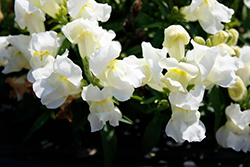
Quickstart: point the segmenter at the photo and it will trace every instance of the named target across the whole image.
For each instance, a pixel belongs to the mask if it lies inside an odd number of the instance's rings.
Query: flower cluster
[[[247,89],[250,79],[250,46],[236,46],[240,34],[234,28],[223,30],[224,26],[222,23],[229,23],[235,11],[214,0],[193,0],[189,6],[184,7],[180,10],[186,21],[198,21],[205,32],[212,34],[206,40],[198,36],[192,39],[186,29],[180,25],[170,25],[164,29],[164,38],[161,48],[154,48],[150,42],[141,42],[142,58],[132,55],[120,58],[122,47],[119,41],[114,40],[117,34],[112,30],[107,30],[101,27],[99,22],[107,22],[111,14],[111,5],[98,3],[94,0],[15,0],[15,20],[21,29],[27,29],[30,35],[12,35],[0,37],[0,64],[3,68],[2,73],[7,74],[20,71],[24,69],[28,72],[23,76],[31,83],[33,92],[48,109],[55,109],[66,103],[68,98],[73,96],[87,102],[89,109],[88,119],[92,132],[101,130],[108,121],[111,126],[118,126],[122,118],[122,113],[114,101],[123,102],[129,100],[137,88],[146,86],[168,96],[168,100],[172,113],[165,129],[166,134],[177,142],[187,142],[201,141],[205,138],[206,128],[200,119],[201,115],[199,108],[203,104],[204,94],[216,87],[226,88],[231,99],[235,102],[226,108],[227,123],[216,132],[216,139],[221,146],[239,151],[250,152],[250,110],[241,111],[240,105],[244,106],[249,98]],[[65,41],[78,47],[80,63],[75,61],[70,56],[72,51],[66,49],[58,55],[60,49]],[[61,28],[57,31],[46,29],[45,22],[48,17],[62,22]],[[248,7],[250,2],[244,1]],[[193,49],[188,49],[188,44]],[[23,98],[19,95],[19,100]]]

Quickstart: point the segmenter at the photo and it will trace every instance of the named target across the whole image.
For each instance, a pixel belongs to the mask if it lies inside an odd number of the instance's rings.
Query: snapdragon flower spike
[[[188,33],[182,26],[178,25],[172,25],[170,26],[164,30],[164,39],[163,46],[167,48],[169,52],[170,57],[176,58],[179,61],[184,58],[185,52],[185,45],[187,45],[189,43],[190,37]]]
[[[229,23],[231,18],[234,13],[234,10],[229,8],[215,0],[192,0],[191,4],[185,7],[180,11],[185,15],[185,19],[189,21],[196,21],[198,20],[201,26],[207,33],[214,34],[218,31],[223,29],[225,27],[224,26],[221,22]]]
[[[66,37],[71,43],[78,44],[79,51],[82,58],[86,57],[84,56],[90,57],[91,55],[95,50],[107,45],[114,39],[115,35],[114,31],[110,30],[108,31],[99,26],[97,21],[90,20],[81,18],[79,18],[63,26],[62,31]]]
[[[59,4],[55,1],[57,0],[27,0],[29,1],[35,5],[39,8],[45,13],[49,15],[54,18],[56,18],[56,14],[59,13],[59,8],[60,10]]]
[[[186,110],[182,108],[177,107],[173,105],[171,105],[172,109],[172,114],[171,118],[168,123],[165,130],[167,136],[171,137],[177,142],[183,143],[186,139],[189,142],[198,142],[202,141],[205,137],[205,132],[206,130],[204,124],[199,120],[200,116],[200,112],[196,110]]]
[[[38,33],[36,34],[32,34],[32,37],[29,43],[29,50],[32,56],[31,57],[29,61],[30,65],[32,68],[29,72],[27,78],[29,82],[33,83],[38,79],[42,77],[47,77],[53,72],[53,68],[54,58],[55,58],[59,48],[64,38],[64,37],[57,36],[57,33],[53,31],[47,31],[45,32]]]
[[[140,69],[137,69],[132,65],[127,64],[125,61],[115,59],[120,56],[119,55],[121,51],[121,46],[119,42],[113,41],[109,45],[105,46],[100,49],[96,50],[91,56],[89,60],[89,66],[94,75],[101,80],[101,84],[105,87],[110,87],[112,93],[117,100],[121,101],[125,101],[129,99],[132,95],[134,91],[134,88],[141,86],[142,80],[145,76],[144,75],[141,71]]]
[[[197,76],[198,72],[198,68],[195,66],[191,64],[183,62],[178,63],[178,61],[174,58],[170,58],[172,57],[168,58],[164,58],[159,61],[159,65],[163,68],[167,69],[167,71],[163,78],[161,78],[160,83],[162,86],[167,88],[171,91],[179,91],[185,93],[187,92],[187,86],[188,86],[191,79]]]
[[[16,0],[15,3],[14,10],[15,8],[15,21],[17,22],[21,29],[25,29],[27,26],[27,28],[31,35],[33,33],[43,32],[45,31],[45,27],[44,24],[45,18],[44,14],[41,9],[36,6],[32,3],[27,0]]]
[[[37,97],[41,99],[41,103],[47,107],[47,108],[52,109],[57,108],[63,104],[69,95],[79,94],[81,90],[82,71],[80,67],[72,62],[67,56],[68,56],[68,51],[66,50],[64,54],[61,56],[57,56],[53,64],[53,71],[50,76],[41,78],[36,80],[33,84],[33,89]]]
[[[111,6],[107,5],[109,4],[104,4],[98,3],[94,0],[68,0],[67,2],[68,12],[71,17],[75,19],[81,18],[105,22],[110,18],[111,10]]]
[[[85,87],[84,86],[81,95],[82,95],[82,99],[88,103],[89,105],[90,114],[88,115],[88,119],[90,123],[91,128],[91,132],[94,132],[102,129],[108,120],[109,124],[113,126],[117,126],[119,125],[119,121],[122,117],[122,115],[120,111],[117,107],[115,107],[113,102],[112,99],[112,92],[111,92],[109,87],[105,87],[101,90],[96,86],[94,86],[91,84]]]
[[[231,104],[231,105],[227,107],[225,113],[226,111],[227,120],[226,124],[219,128],[219,129],[216,133],[216,139],[219,145],[220,144],[222,147],[227,148],[231,148],[237,151],[241,151],[245,152],[250,151],[250,126],[249,128],[250,120],[250,110],[241,111],[239,104]]]
[[[7,60],[8,62],[5,66],[2,72],[5,74],[9,74],[8,73],[21,71],[23,68],[28,69],[30,69],[29,60],[31,56],[31,55],[28,50],[28,44],[30,40],[30,37],[25,35],[19,34],[21,35],[8,36],[6,39],[8,44],[10,44],[12,45],[6,48],[8,49],[1,53],[3,53],[3,59]]]
[[[226,88],[231,86],[237,81],[237,77],[235,73],[235,71],[239,68],[239,64],[237,60],[237,57],[231,57],[230,55],[224,48],[216,46],[210,48],[206,46],[200,45],[196,43],[192,40],[191,42],[194,48],[193,50],[187,52],[186,56],[187,60],[187,62],[196,66],[199,68],[199,72],[197,77],[192,80],[191,83],[196,84],[204,84],[207,88],[208,89],[212,88],[214,84],[216,84],[222,87]]]

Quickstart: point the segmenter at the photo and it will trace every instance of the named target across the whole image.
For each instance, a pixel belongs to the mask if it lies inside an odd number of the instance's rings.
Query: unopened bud
[[[228,30],[229,37],[227,41],[227,43],[229,46],[236,45],[237,41],[238,41],[239,35],[238,31],[234,29],[229,29],[231,30]]]
[[[178,6],[174,6],[172,10],[173,12],[173,14],[177,14],[179,11],[179,10]]]
[[[200,36],[196,36],[194,39],[195,42],[201,45],[205,45],[205,40],[201,37]]]
[[[247,89],[246,89],[245,85],[240,77],[238,75],[236,83],[230,87],[228,89],[229,96],[230,96],[232,100],[236,101],[240,101],[241,100],[245,97],[247,93]]]
[[[222,43],[226,43],[227,40],[229,35],[226,31],[221,30],[219,31],[213,36],[212,43],[213,46],[217,46],[217,45]]]
[[[159,101],[157,107],[158,108],[163,110],[169,107],[169,102],[165,99],[163,99]]]
[[[206,46],[211,47],[212,45],[211,39],[209,37],[206,41]]]
[[[239,47],[237,46],[231,46],[232,50],[233,49],[235,53],[236,54],[232,56],[236,56],[238,59],[240,56],[241,52]]]

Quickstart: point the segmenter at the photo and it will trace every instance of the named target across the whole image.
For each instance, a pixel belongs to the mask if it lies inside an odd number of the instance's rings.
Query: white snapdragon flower
[[[145,76],[142,80],[142,86],[146,84],[147,84],[154,89],[159,91],[163,91],[162,88],[159,83],[161,77],[162,78],[163,77],[162,73],[163,69],[158,63],[162,58],[166,57],[167,52],[167,48],[163,47],[162,49],[157,49],[152,46],[149,42],[142,42],[141,47],[142,45],[142,52],[143,58],[138,58],[134,56],[130,56],[123,59],[127,64],[132,65],[137,69],[140,69]]]
[[[233,85],[237,80],[237,75],[236,77],[235,71],[239,68],[239,64],[236,57],[231,57],[230,55],[224,48],[216,46],[211,48],[206,46],[197,44],[193,41],[191,41],[192,44],[194,48],[193,50],[187,52],[186,56],[187,58],[187,62],[196,66],[199,68],[199,72],[198,76],[191,81],[191,83],[198,84],[202,84],[206,85],[208,89],[212,87],[215,83],[222,87],[229,87]]]
[[[53,68],[54,58],[55,58],[59,48],[61,45],[63,38],[64,37],[57,36],[57,33],[53,31],[48,31],[39,33],[36,34],[32,34],[32,37],[29,43],[29,50],[32,56],[31,57],[29,61],[30,65],[32,68],[29,72],[27,78],[29,82],[33,83],[38,79],[42,77],[47,77],[53,72]]]
[[[229,23],[231,18],[234,13],[234,10],[229,8],[215,0],[192,0],[191,4],[188,6],[184,7],[182,11],[181,12],[185,15],[185,19],[189,21],[196,21],[198,20],[201,26],[207,33],[214,34],[218,31],[223,29],[224,27],[222,23],[221,22]]]
[[[51,17],[56,18],[56,14],[60,12],[59,11],[60,8],[57,2],[55,1],[57,0],[27,0],[29,1],[35,5],[39,8],[45,13],[46,13],[51,16]]]
[[[185,51],[185,45],[187,45],[189,43],[190,37],[188,33],[182,26],[178,25],[172,25],[170,26],[164,30],[164,39],[163,46],[167,48],[169,52],[170,57],[176,58],[179,62],[183,57],[184,59]]]
[[[45,78],[41,78],[36,80],[33,84],[33,89],[37,97],[41,99],[41,103],[50,109],[56,108],[62,105],[65,101],[69,95],[72,95],[80,93],[81,89],[82,71],[80,67],[72,62],[67,56],[68,56],[68,51],[66,50],[64,54],[61,56],[57,56],[53,64],[53,71],[49,77]]]
[[[90,114],[88,115],[88,119],[90,123],[91,127],[91,132],[94,132],[102,129],[108,120],[109,124],[113,126],[117,126],[119,125],[119,121],[122,117],[122,115],[120,111],[117,107],[115,107],[113,102],[112,99],[112,93],[109,88],[110,87],[105,87],[101,90],[96,86],[94,86],[91,84],[83,88],[82,93],[82,99],[88,102],[89,106]]]
[[[109,4],[104,4],[98,3],[94,0],[68,0],[67,2],[68,12],[72,18],[76,19],[81,18],[88,19],[92,19],[98,21],[106,22],[109,19],[111,11],[111,6],[107,5]]]
[[[71,43],[78,44],[79,51],[82,58],[86,57],[84,56],[90,57],[91,55],[95,50],[107,45],[114,39],[115,35],[114,31],[110,30],[108,31],[98,26],[98,22],[96,21],[81,18],[76,20],[75,20],[63,26],[62,31],[67,38]]]
[[[175,58],[164,58],[159,61],[159,65],[163,68],[167,69],[167,71],[163,78],[160,79],[162,87],[166,87],[171,91],[180,91],[184,93],[188,92],[187,91],[187,86],[188,86],[191,79],[197,76],[198,72],[198,68],[194,65],[188,63],[182,62],[179,63]]]
[[[120,101],[124,101],[128,100],[133,93],[134,92],[134,88],[141,86],[142,80],[144,76],[140,69],[137,69],[132,65],[127,64],[126,61],[114,59],[120,56],[119,55],[121,51],[121,46],[119,42],[113,41],[109,45],[105,46],[100,49],[96,50],[91,56],[89,62],[89,66],[94,75],[101,80],[101,84],[106,87],[110,87],[111,90],[115,98]]]
[[[172,113],[171,118],[168,123],[165,130],[167,135],[167,136],[171,137],[177,142],[183,143],[186,139],[189,143],[190,142],[202,141],[205,137],[205,132],[206,130],[204,124],[199,120],[200,116],[200,112],[196,110],[186,110],[172,105]]]
[[[243,150],[241,151],[245,152],[250,151],[250,126],[249,128],[250,120],[250,110],[241,111],[239,104],[231,104],[231,105],[227,107],[225,113],[226,111],[227,120],[226,124],[219,128],[219,129],[216,133],[216,139],[219,145],[220,144],[222,147],[227,148],[231,148],[237,151]]]
[[[249,86],[250,78],[250,55],[249,57],[250,50],[250,46],[242,46],[244,47],[240,48],[240,55],[239,59],[238,59],[241,65],[239,69],[236,71],[236,75],[237,75],[241,78],[247,88],[248,84]]]
[[[6,39],[8,44],[11,44],[11,46],[7,47],[7,50],[3,52],[2,51],[3,57],[4,59],[8,61],[8,62],[5,66],[2,72],[5,74],[9,74],[8,73],[21,71],[23,68],[28,69],[30,69],[29,60],[31,56],[31,55],[28,50],[28,44],[30,40],[30,37],[25,35],[21,35],[8,36]]]
[[[177,91],[170,92],[169,99],[172,109],[172,115],[166,127],[166,134],[171,137],[177,142],[183,142],[186,140],[190,142],[203,140],[205,137],[205,127],[203,123],[199,120],[200,116],[200,112],[198,111],[199,107],[204,95],[205,87],[204,85],[197,85],[194,90],[190,90],[190,92],[185,93]]]
[[[27,0],[16,0],[14,8],[15,8],[15,20],[22,29],[27,28],[31,35],[33,33],[43,32],[45,31],[45,27],[44,24],[45,18],[44,14],[41,9],[36,6],[32,3]]]

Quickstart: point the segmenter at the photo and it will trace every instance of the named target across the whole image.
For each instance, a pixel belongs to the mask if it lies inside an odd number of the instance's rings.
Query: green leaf
[[[215,85],[209,93],[208,96],[210,103],[211,101],[211,106],[213,107],[215,116],[214,129],[215,133],[217,131],[220,126],[221,118],[221,117],[223,113],[221,109],[221,104],[222,106],[220,95],[219,90]]]
[[[161,115],[155,115],[151,122],[148,124],[144,132],[142,140],[142,146],[145,152],[150,152],[154,146],[155,146],[159,139],[162,131],[162,124],[163,122],[161,118]]]
[[[133,121],[124,115],[122,115],[122,119],[119,121],[121,122],[132,125],[133,123]]]
[[[109,125],[108,124],[104,126],[104,128],[100,131],[102,142],[103,149],[104,155],[104,167],[111,167],[112,165],[113,160],[115,156],[117,145],[117,138],[115,134],[115,129]]]
[[[249,28],[250,24],[249,19],[250,21],[250,9],[249,9],[245,6],[243,6],[242,13],[242,19],[243,23],[244,31],[247,31]]]
[[[69,50],[71,45],[70,41],[66,38],[63,42],[61,46],[58,51],[58,55],[62,55],[65,51],[67,48]]]
[[[166,19],[168,16],[169,12],[168,5],[164,2],[163,2],[160,0],[156,0],[156,1],[158,4],[160,8],[162,14]]]
[[[46,111],[41,115],[40,115],[36,121],[34,123],[26,136],[23,140],[24,141],[25,141],[31,137],[34,133],[35,132],[42,127],[49,118],[51,115],[51,111]]]
[[[154,96],[152,97],[151,97],[147,99],[142,100],[140,103],[141,104],[147,104],[152,103],[157,99],[160,97]]]
[[[129,55],[136,55],[142,52],[140,51],[142,50],[141,47],[141,45],[137,45],[133,47],[131,47],[131,48],[127,50],[126,54]]]
[[[147,25],[149,25],[155,23],[155,19],[150,16],[149,15],[144,13],[141,13],[134,19],[135,23],[136,23],[141,26],[144,27]]]

